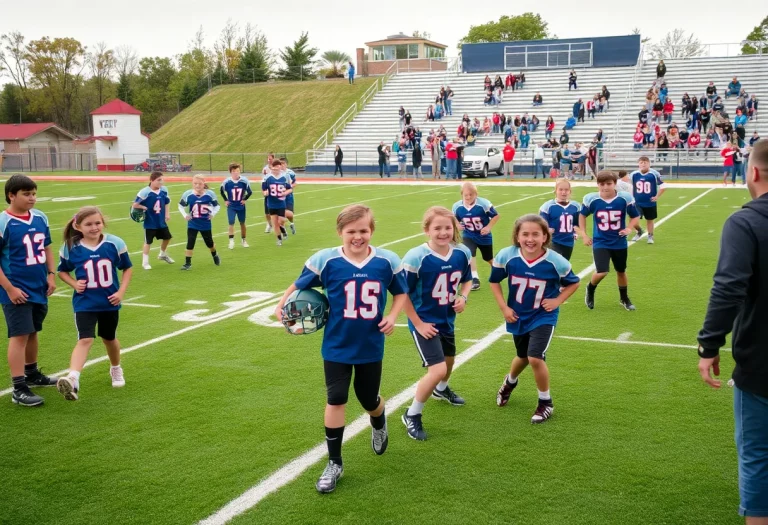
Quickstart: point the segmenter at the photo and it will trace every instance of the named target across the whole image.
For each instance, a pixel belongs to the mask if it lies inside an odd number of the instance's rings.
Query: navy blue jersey
[[[325,360],[342,363],[357,364],[382,361],[385,337],[377,325],[383,320],[388,290],[393,296],[408,292],[400,258],[390,250],[378,249],[371,246],[369,257],[361,263],[354,263],[345,256],[341,247],[322,250],[309,258],[301,275],[294,283],[298,290],[322,286],[330,304],[329,319],[323,334],[322,355]]]
[[[190,229],[201,231],[208,231],[212,229],[211,223],[213,218],[220,209],[216,194],[210,190],[205,190],[202,195],[195,194],[193,190],[187,190],[182,196],[179,202],[179,210],[184,216],[189,215],[193,218],[187,222]]]
[[[493,241],[492,234],[483,235],[479,232],[490,223],[491,219],[498,215],[491,202],[486,199],[478,197],[473,204],[468,207],[464,204],[463,200],[456,202],[453,206],[452,210],[459,222],[464,227],[463,236],[473,241],[478,245],[491,245]]]
[[[540,214],[548,224],[549,228],[554,229],[552,236],[552,242],[565,246],[574,246],[574,226],[578,226],[578,215],[581,208],[579,204],[571,201],[565,204],[561,204],[557,200],[553,199],[543,204],[539,211]]]
[[[295,185],[296,175],[294,171],[289,169],[283,173],[284,178],[290,183],[292,188]],[[286,196],[286,205],[289,206],[294,204],[294,192],[292,192]]]
[[[647,173],[643,174],[638,170],[633,172],[630,176],[632,181],[633,193],[637,205],[643,207],[651,207],[656,206],[656,202],[650,200],[657,195],[659,189],[663,183],[659,173],[651,168]]]
[[[468,248],[463,245],[453,246],[446,257],[434,252],[426,243],[408,251],[403,260],[403,265],[410,298],[421,321],[434,324],[436,329],[445,334],[453,334],[456,314],[453,308],[455,297],[458,292],[460,284],[472,280],[470,264],[471,254]],[[409,326],[412,332],[415,328],[409,319]]]
[[[588,194],[584,198],[581,214],[586,217],[594,213],[593,238],[593,248],[620,249],[627,248],[627,238],[618,233],[626,227],[626,219],[627,215],[632,218],[638,217],[639,213],[636,208],[632,195],[625,192],[618,192],[616,197],[604,201],[597,192]]]
[[[285,191],[292,187],[290,182],[284,178],[282,174],[277,176],[270,174],[263,178],[262,185],[262,191],[268,191],[267,197],[267,207],[270,209],[279,209],[286,208],[286,198]]]
[[[501,250],[493,260],[490,283],[500,283],[508,279],[507,305],[517,314],[518,318],[514,323],[507,323],[507,331],[515,335],[525,334],[542,325],[556,325],[559,313],[559,308],[549,312],[540,306],[543,299],[552,299],[559,296],[561,288],[579,282],[579,278],[573,273],[570,263],[558,253],[548,250],[539,258],[532,262],[526,261],[519,248],[512,246]]]
[[[229,202],[229,208],[235,210],[240,210],[245,208],[245,202],[252,194],[249,181],[246,177],[241,177],[236,181],[229,177],[224,180],[220,188],[220,192],[225,202]]]
[[[83,293],[73,292],[73,308],[75,312],[95,312],[120,310],[120,305],[115,306],[110,303],[108,298],[119,290],[120,284],[117,270],[125,270],[132,267],[126,245],[122,239],[113,235],[105,234],[101,243],[92,249],[78,242],[69,249],[65,243],[60,249],[58,271],[70,273],[74,271],[76,280],[86,280],[86,287]]]
[[[147,208],[143,225],[144,229],[162,229],[167,227],[166,219],[167,207],[171,201],[168,190],[164,185],[157,191],[152,190],[149,186],[144,186],[138,193],[135,202]]]
[[[44,248],[51,244],[50,231],[46,214],[33,208],[26,220],[10,214],[6,211],[0,212],[0,264],[3,272],[13,286],[22,290],[28,295],[27,302],[43,304],[47,304],[48,275],[47,258]],[[0,286],[0,304],[12,304],[6,291]]]

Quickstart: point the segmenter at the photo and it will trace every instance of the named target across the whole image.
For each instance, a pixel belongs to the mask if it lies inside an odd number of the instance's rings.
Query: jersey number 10
[[[368,281],[360,283],[359,290],[359,298],[361,305],[357,307],[358,291],[358,282],[354,281],[350,281],[344,287],[346,299],[343,314],[344,319],[356,319],[360,318],[368,320],[375,319],[379,314],[378,296],[381,291],[381,283],[377,281]]]
[[[87,281],[86,288],[90,289],[102,287],[103,288],[108,288],[113,285],[112,264],[109,259],[98,259],[94,265],[94,260],[89,260],[85,262],[83,266],[87,275]]]

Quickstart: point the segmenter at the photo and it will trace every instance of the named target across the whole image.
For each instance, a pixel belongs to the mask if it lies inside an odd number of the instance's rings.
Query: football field
[[[458,185],[298,185],[296,193],[296,234],[277,248],[274,235],[266,235],[258,189],[248,207],[249,248],[227,249],[225,210],[214,219],[214,237],[223,263],[217,268],[200,240],[190,272],[181,272],[187,225],[175,209],[180,196],[191,184],[170,182],[173,266],[157,260],[157,241],[148,272],[141,268],[142,227],[128,219],[128,207],[143,183],[39,181],[37,208],[48,214],[56,252],[60,246],[62,227],[82,205],[100,205],[111,233],[125,240],[135,267],[118,328],[127,386],[113,390],[103,345],[97,340],[81,378],[80,401],[67,402],[53,389],[35,389],[45,397],[45,406],[31,410],[11,405],[7,361],[0,362],[0,523],[84,523],[189,524],[193,523],[284,524],[436,523],[614,524],[740,524],[731,389],[711,390],[697,374],[696,336],[704,317],[724,220],[750,198],[746,189],[669,188],[660,200],[655,244],[637,243],[629,249],[629,294],[638,311],[621,308],[613,272],[597,289],[595,310],[589,311],[583,302],[585,283],[563,307],[548,356],[555,413],[545,425],[530,425],[537,398],[532,372],[525,371],[506,408],[495,406],[496,393],[515,351],[487,284],[489,267],[480,262],[481,289],[471,293],[466,311],[457,318],[458,365],[450,386],[468,401],[462,408],[430,400],[424,409],[425,443],[409,439],[400,418],[424,369],[402,317],[395,333],[387,339],[381,395],[388,400],[389,448],[383,456],[373,454],[367,417],[351,393],[344,444],[344,475],[334,493],[320,496],[313,487],[326,461],[323,425],[325,394],[320,346],[323,335],[291,336],[270,316],[283,290],[298,276],[306,259],[318,249],[339,245],[334,218],[346,204],[361,202],[372,207],[378,224],[371,243],[402,255],[425,240],[420,225],[423,212],[431,205],[450,206],[460,198]],[[40,365],[48,375],[65,371],[76,339],[69,288],[59,280],[41,336]],[[495,251],[509,245],[513,221],[553,197],[553,186],[479,185],[479,195],[493,202],[501,217],[493,231]],[[586,279],[592,270],[591,250],[578,241],[571,261],[575,273]],[[728,379],[734,362],[724,351],[722,374]],[[578,201],[593,187],[574,187],[573,198]]]

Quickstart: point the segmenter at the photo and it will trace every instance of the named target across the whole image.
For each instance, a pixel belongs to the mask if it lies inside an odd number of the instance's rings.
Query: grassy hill
[[[150,145],[152,152],[204,152],[237,153],[260,152],[304,152],[353,104],[375,80],[370,78],[359,78],[351,86],[345,79],[301,82],[279,82],[275,83],[225,86],[216,88],[189,107],[152,135]]]

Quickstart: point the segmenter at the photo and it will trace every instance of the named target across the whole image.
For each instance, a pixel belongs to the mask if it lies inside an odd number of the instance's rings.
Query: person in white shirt
[[[536,179],[540,171],[542,174],[542,178],[546,180],[546,171],[544,167],[544,151],[542,145],[537,143],[534,150],[534,160],[535,164],[534,169],[534,179]]]
[[[616,186],[617,191],[621,191],[631,193],[633,193],[633,187],[627,171],[622,170],[618,172],[618,180]]]

